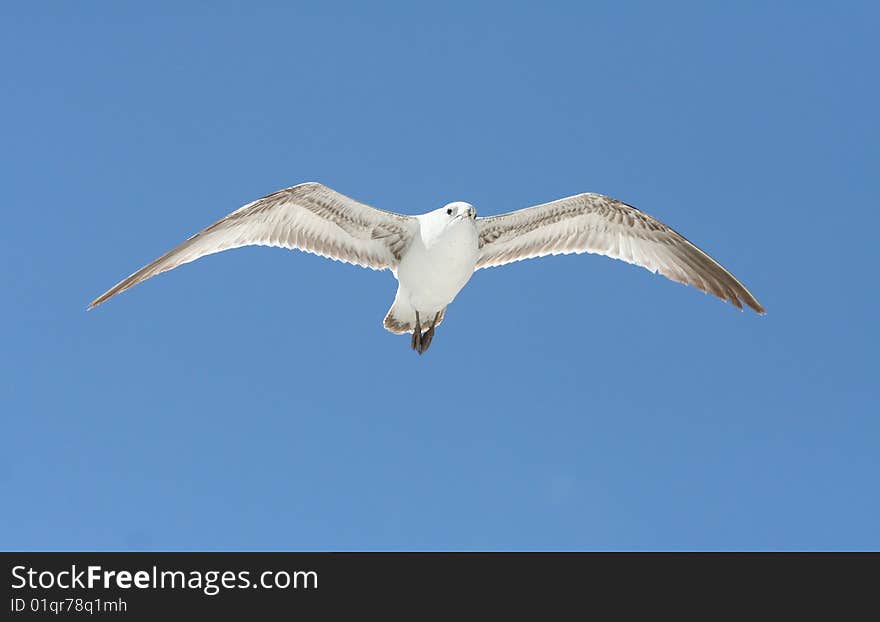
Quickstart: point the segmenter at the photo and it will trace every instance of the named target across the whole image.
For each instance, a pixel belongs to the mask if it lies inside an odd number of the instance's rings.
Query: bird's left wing
[[[394,269],[418,227],[416,218],[379,210],[359,202],[318,183],[310,182],[283,189],[246,205],[206,228],[120,282],[90,303],[89,310],[119,293],[151,277],[207,255],[234,248],[251,245],[274,246],[305,251],[340,261],[378,270],[389,268]]]
[[[593,253],[607,256],[640,266],[678,282],[691,285],[729,301],[741,309],[743,302],[759,313],[764,313],[764,309],[750,292],[734,276],[708,255],[671,228],[633,207],[603,195],[586,193],[493,217],[477,219],[480,250],[477,269],[497,266],[524,259],[549,255],[576,253]]]

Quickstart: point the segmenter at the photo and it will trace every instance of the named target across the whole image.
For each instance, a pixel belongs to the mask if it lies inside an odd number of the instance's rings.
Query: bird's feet
[[[433,338],[435,329],[433,325],[422,335],[421,339],[422,343],[418,354],[423,354],[427,350],[430,345]]]
[[[431,343],[435,332],[435,326],[440,316],[440,312],[436,313],[432,322],[428,330],[423,333],[421,331],[421,326],[418,312],[416,312],[416,325],[413,332],[412,343],[412,349],[417,351],[421,355],[427,350]]]
[[[422,337],[420,320],[418,311],[415,312],[416,320],[415,326],[412,335],[411,348],[416,351],[420,354],[423,352],[422,347]]]

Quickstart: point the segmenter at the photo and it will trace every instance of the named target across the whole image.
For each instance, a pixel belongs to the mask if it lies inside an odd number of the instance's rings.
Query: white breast
[[[422,234],[415,238],[399,264],[397,274],[402,294],[407,297],[414,310],[426,315],[435,313],[443,309],[451,302],[473,274],[478,256],[478,237],[473,221],[464,219],[435,234],[424,226]]]

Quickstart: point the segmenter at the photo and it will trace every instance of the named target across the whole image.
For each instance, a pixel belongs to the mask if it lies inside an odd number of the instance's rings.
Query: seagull
[[[592,253],[622,260],[717,296],[743,310],[743,302],[761,315],[766,311],[744,285],[716,261],[671,228],[634,207],[601,194],[584,193],[500,215],[479,218],[472,204],[459,201],[415,217],[376,209],[314,181],[286,188],[244,205],[119,282],[88,305],[91,310],[112,297],[156,275],[216,252],[253,245],[294,249],[375,270],[390,270],[399,283],[393,304],[384,319],[384,328],[395,334],[411,334],[411,348],[421,355],[428,349],[450,303],[477,270],[550,255]]]

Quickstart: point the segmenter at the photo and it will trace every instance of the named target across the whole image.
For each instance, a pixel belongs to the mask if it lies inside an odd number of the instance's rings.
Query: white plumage
[[[370,207],[313,181],[281,190],[246,205],[198,233],[112,287],[89,305],[90,309],[146,279],[209,254],[247,245],[278,246],[307,252],[377,270],[390,269],[399,281],[397,296],[383,323],[393,333],[413,333],[412,347],[421,353],[426,350],[446,309],[476,269],[498,266],[528,258],[571,253],[594,253],[620,259],[714,294],[742,308],[743,302],[761,314],[765,311],[751,293],[732,275],[708,255],[666,225],[631,206],[599,194],[582,194],[494,217],[477,218],[474,207],[459,201],[419,216],[407,216]],[[424,334],[421,326],[430,326]]]

